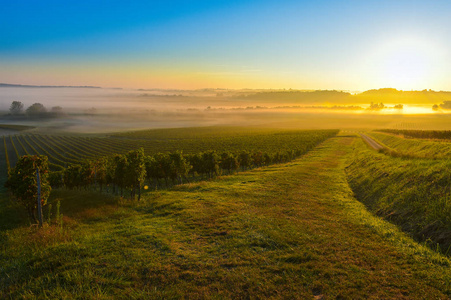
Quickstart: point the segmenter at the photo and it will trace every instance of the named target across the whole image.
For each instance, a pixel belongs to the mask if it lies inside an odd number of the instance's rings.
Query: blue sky
[[[448,40],[451,35],[451,4],[446,1],[180,1],[56,1],[18,1],[1,2],[0,15],[0,82],[35,84],[94,85],[102,86],[184,88],[218,87],[239,88],[286,88],[359,90],[389,86],[404,89],[451,89],[451,46]]]

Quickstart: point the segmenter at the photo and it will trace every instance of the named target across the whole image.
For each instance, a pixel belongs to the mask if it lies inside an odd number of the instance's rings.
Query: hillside
[[[355,199],[347,183],[344,168],[353,155],[354,143],[359,137],[345,133],[328,140],[306,155],[291,163],[267,167],[209,181],[180,186],[167,191],[147,192],[140,204],[90,192],[60,190],[53,194],[51,202],[61,201],[61,210],[64,215],[63,230],[54,224],[39,232],[22,226],[1,233],[0,272],[0,298],[38,297],[57,298],[71,297],[104,299],[117,298],[284,298],[322,299],[371,298],[421,299],[426,295],[431,298],[448,298],[451,294],[449,260],[416,243],[392,225],[372,215]]]
[[[435,91],[431,90],[415,91],[405,91],[388,88],[384,88],[386,89],[369,90],[353,96],[353,101],[356,103],[369,103],[373,102],[377,103],[406,104],[430,104],[430,105],[443,103],[441,102],[451,99],[451,92],[445,91]]]

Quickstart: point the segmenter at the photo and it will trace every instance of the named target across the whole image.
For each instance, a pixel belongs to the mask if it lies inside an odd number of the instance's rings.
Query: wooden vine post
[[[45,206],[51,190],[48,173],[48,158],[45,156],[32,156],[26,155],[19,158],[14,168],[10,170],[10,175],[5,185],[11,192],[15,200],[26,208],[31,222],[37,224],[41,227],[43,226],[43,206]]]
[[[36,168],[37,184],[37,210],[39,225],[39,227],[42,227],[43,223],[42,207],[41,202],[41,184],[40,179],[39,168]]]

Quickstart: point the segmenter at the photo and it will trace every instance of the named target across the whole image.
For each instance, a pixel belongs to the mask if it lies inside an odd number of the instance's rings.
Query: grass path
[[[36,241],[37,234],[23,228],[8,231],[0,257],[0,297],[39,297],[59,298],[70,297],[93,298],[220,298],[353,299],[383,298],[402,299],[444,299],[451,295],[449,261],[428,249],[419,245],[391,225],[371,215],[362,204],[355,200],[347,183],[344,168],[357,136],[340,135],[327,141],[303,157],[291,163],[242,173],[212,181],[180,186],[174,190],[148,193],[140,204],[117,203],[107,198],[101,206],[80,209],[90,204],[89,195],[76,195],[63,191],[56,193],[55,198],[61,198],[65,216],[66,232],[39,246]]]

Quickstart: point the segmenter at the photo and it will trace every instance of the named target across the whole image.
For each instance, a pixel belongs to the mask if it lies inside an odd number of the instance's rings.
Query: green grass
[[[443,141],[419,139],[407,138],[385,133],[373,132],[367,133],[378,142],[388,148],[390,153],[394,154],[394,156],[403,156],[409,158],[421,158],[444,159],[451,159],[451,142],[448,140]]]
[[[367,205],[371,211],[401,226],[402,229],[410,233],[421,241],[427,241],[434,247],[439,244],[443,252],[450,254],[451,242],[451,161],[443,159],[442,160],[393,157],[371,150],[361,140],[354,143],[355,151],[347,171],[349,183],[358,199]]]
[[[64,224],[63,230],[54,225],[38,230],[24,226],[2,231],[0,259],[0,298],[85,298],[98,299],[137,298],[260,298],[311,299],[323,295],[329,299],[404,298],[448,298],[451,294],[451,281],[450,260],[415,242],[395,227],[369,213],[363,204],[355,200],[346,180],[345,165],[353,155],[353,142],[358,137],[341,135],[330,139],[300,159],[287,164],[258,169],[210,181],[178,186],[171,190],[145,193],[141,202],[130,202],[109,196],[88,192],[74,192],[59,190],[52,194],[51,202],[61,201]]]

